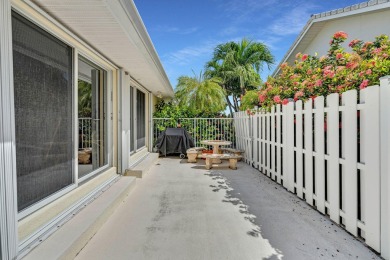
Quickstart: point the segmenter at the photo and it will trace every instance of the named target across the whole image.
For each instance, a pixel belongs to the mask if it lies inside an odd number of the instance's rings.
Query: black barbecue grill
[[[180,158],[185,158],[185,156],[187,149],[194,147],[194,142],[192,138],[184,128],[168,128],[160,134],[157,139],[156,146],[159,153],[164,156],[171,154],[180,154]]]

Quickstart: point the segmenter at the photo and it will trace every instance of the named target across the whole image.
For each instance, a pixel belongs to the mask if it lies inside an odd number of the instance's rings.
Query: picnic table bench
[[[203,147],[194,147],[187,150],[188,163],[196,163],[197,160],[196,160],[198,157],[199,159],[202,154],[202,151],[206,149]]]
[[[220,148],[221,152],[225,152],[234,154],[238,156],[241,156],[244,152],[243,150],[231,148]]]
[[[229,154],[207,154],[202,156],[206,159],[206,166],[205,164],[206,169],[211,169],[212,167],[213,159],[228,160],[229,160],[229,168],[235,170],[237,169],[237,161],[243,157],[241,155]]]

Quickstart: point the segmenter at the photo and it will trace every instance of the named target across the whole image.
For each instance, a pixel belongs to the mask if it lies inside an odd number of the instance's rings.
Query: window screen
[[[22,210],[35,203],[68,186],[73,182],[72,163],[73,146],[72,135],[72,49],[68,46],[40,28],[14,12],[12,18],[14,74],[16,155],[18,203],[18,211]]]

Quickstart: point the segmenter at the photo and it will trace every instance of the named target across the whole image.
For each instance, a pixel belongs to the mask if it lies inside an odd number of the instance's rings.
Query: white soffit
[[[290,64],[294,64],[295,56],[297,53],[301,52],[306,49],[306,48],[317,35],[328,21],[333,20],[340,19],[351,16],[358,15],[365,13],[379,12],[384,10],[390,8],[390,0],[370,0],[372,1],[365,2],[342,8],[318,14],[312,15],[296,39],[279,64],[275,70],[272,74],[272,76],[276,76],[280,70],[280,64],[286,62]]]
[[[130,76],[138,82],[148,90],[155,94],[161,94],[165,96],[173,96],[173,89],[164,70],[139,14],[132,0],[31,0],[37,5],[71,31],[98,51],[105,57],[116,65],[129,72]]]

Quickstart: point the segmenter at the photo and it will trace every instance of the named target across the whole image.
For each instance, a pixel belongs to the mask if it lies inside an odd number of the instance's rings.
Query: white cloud
[[[261,42],[268,46],[271,50],[278,50],[279,48],[277,44],[278,43],[283,39],[281,37],[269,36],[263,39],[257,39],[256,42]]]
[[[298,34],[302,30],[306,23],[309,19],[314,6],[312,5],[303,5],[305,6],[296,7],[285,13],[279,18],[274,21],[269,27],[269,33],[282,36],[285,35]]]
[[[160,32],[167,33],[172,33],[184,35],[193,33],[197,31],[198,31],[199,28],[198,27],[182,28],[171,26],[160,26],[162,25],[158,26],[153,30]]]
[[[211,57],[213,50],[218,43],[219,42],[213,41],[209,41],[211,42],[206,42],[197,46],[190,46],[168,54],[162,57],[164,61],[168,64],[186,65],[194,61],[192,60],[194,59],[203,56],[207,55]]]

